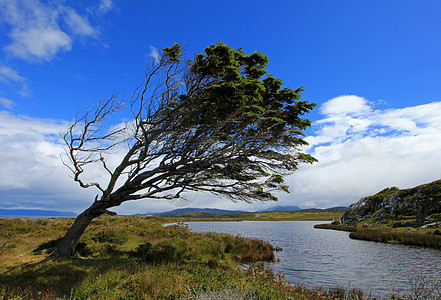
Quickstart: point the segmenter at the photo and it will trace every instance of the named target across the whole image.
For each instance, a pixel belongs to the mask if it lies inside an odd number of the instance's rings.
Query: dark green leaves
[[[163,49],[164,57],[168,58],[170,61],[171,62],[180,62],[181,50],[182,52],[181,45],[176,43],[171,47],[167,47]]]

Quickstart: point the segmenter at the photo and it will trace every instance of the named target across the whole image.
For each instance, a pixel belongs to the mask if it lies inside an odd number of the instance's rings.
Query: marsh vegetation
[[[208,233],[204,234],[190,232],[186,227],[176,225],[162,226],[171,219],[141,216],[115,217],[101,218],[94,220],[81,239],[77,251],[78,258],[66,260],[49,260],[49,252],[73,221],[73,219],[56,218],[44,219],[0,219],[0,299],[116,299],[166,299],[190,298],[202,293],[215,295],[233,293],[247,295],[256,299],[282,299],[291,297],[295,299],[328,299],[326,292],[291,286],[280,275],[276,276],[256,262],[275,259],[273,246],[260,240],[225,234]],[[238,267],[242,261],[254,266],[246,269]]]

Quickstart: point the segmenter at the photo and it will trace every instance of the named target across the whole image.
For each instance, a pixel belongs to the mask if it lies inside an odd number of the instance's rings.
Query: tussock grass
[[[275,276],[270,270],[266,270],[260,265],[243,270],[236,266],[241,262],[253,263],[257,261],[274,259],[273,246],[260,240],[225,234],[208,233],[204,234],[193,233],[183,226],[161,226],[171,220],[153,217],[139,216],[122,217],[114,216],[94,220],[81,239],[77,259],[53,261],[49,259],[44,249],[53,247],[74,219],[0,219],[1,250],[0,255],[0,299],[176,299],[213,299],[217,297],[252,297],[256,299],[328,299],[325,292],[315,291],[289,285],[281,276]]]
[[[441,249],[441,236],[414,231],[412,232],[403,232],[380,229],[364,229],[362,228],[350,233],[349,237],[355,239],[365,240],[378,242],[393,243],[411,245],[418,246]]]
[[[313,228],[322,229],[328,229],[335,230],[352,232],[357,230],[358,229],[354,226],[348,226],[333,224],[318,224],[313,226],[315,227]]]
[[[330,221],[339,219],[343,214],[345,212],[339,211],[334,211],[298,211],[276,212],[266,212],[246,213],[224,214],[217,215],[202,213],[188,213],[169,217],[179,222],[208,221]]]

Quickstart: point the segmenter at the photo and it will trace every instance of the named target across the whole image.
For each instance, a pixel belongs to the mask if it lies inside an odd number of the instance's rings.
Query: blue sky
[[[54,209],[79,212],[90,204],[96,192],[82,189],[71,180],[59,157],[64,150],[58,136],[73,116],[88,105],[115,92],[128,99],[135,87],[142,82],[145,65],[155,48],[159,49],[177,42],[183,43],[190,55],[203,51],[204,47],[221,41],[235,48],[242,47],[245,52],[260,51],[271,59],[267,70],[292,88],[304,86],[303,99],[317,103],[318,107],[308,116],[314,124],[306,133],[310,146],[304,149],[318,158],[320,162],[312,166],[304,166],[287,180],[291,187],[291,194],[281,195],[279,205],[296,205],[302,207],[326,207],[349,204],[389,186],[409,187],[441,178],[441,32],[441,1],[318,0],[312,1],[246,1],[141,1],[115,0],[74,1],[0,0],[0,162],[0,208],[27,208]],[[251,210],[269,206],[261,203],[249,204],[233,203],[205,194],[191,194],[188,202],[146,201],[125,204],[116,211],[126,213],[169,210],[184,205]]]

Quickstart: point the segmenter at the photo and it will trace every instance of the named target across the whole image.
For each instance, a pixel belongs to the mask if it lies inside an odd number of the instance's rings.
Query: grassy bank
[[[327,221],[338,220],[344,212],[340,210],[335,211],[329,210],[331,211],[299,211],[277,212],[267,212],[245,213],[225,214],[219,215],[195,212],[185,213],[174,216],[166,216],[180,222],[191,221]]]
[[[196,298],[200,295],[224,295],[227,300],[230,294],[250,299],[330,299],[331,295],[327,292],[318,290],[314,291],[289,285],[281,276],[277,276],[260,265],[244,270],[237,267],[240,262],[252,263],[258,261],[274,259],[273,246],[262,241],[225,234],[201,234],[193,233],[181,226],[161,226],[170,219],[140,216],[108,217],[94,221],[81,239],[78,249],[79,259],[53,261],[49,259],[45,249],[52,247],[72,223],[73,219],[0,219],[0,299],[177,299]]]
[[[350,232],[357,231],[357,228],[354,226],[345,226],[333,224],[318,224],[313,226],[315,227],[313,228],[322,229],[329,229],[333,230],[346,231]]]
[[[319,224],[314,226],[314,228],[323,229],[329,229],[346,231],[350,232],[349,237],[353,239],[396,244],[410,245],[430,248],[441,249],[441,230],[438,228],[428,228],[422,229],[417,225],[415,219],[410,218],[392,219],[384,221],[379,225],[376,218],[372,218],[359,223],[357,226],[344,226],[333,223],[329,224]]]
[[[441,236],[431,234],[423,232],[411,231],[407,232],[387,230],[383,229],[359,229],[355,231],[350,233],[349,236],[350,238],[355,239],[387,243],[400,244],[432,248],[441,249]]]

